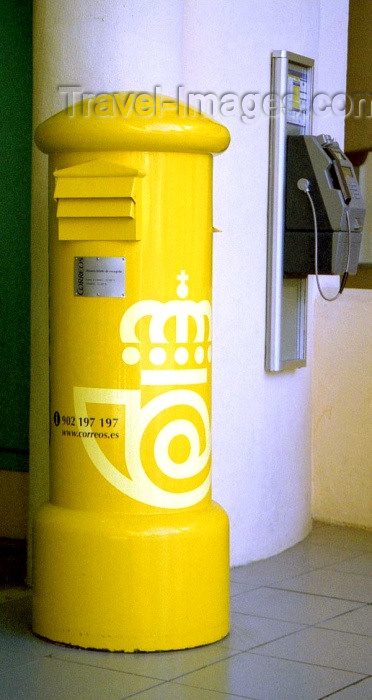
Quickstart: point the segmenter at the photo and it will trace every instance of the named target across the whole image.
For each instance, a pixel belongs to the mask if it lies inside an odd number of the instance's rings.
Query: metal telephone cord
[[[345,272],[343,274],[340,283],[339,289],[336,295],[332,297],[327,297],[322,290],[320,283],[318,271],[318,229],[316,212],[313,199],[310,190],[310,181],[305,178],[300,178],[297,183],[297,187],[307,195],[311,206],[313,218],[314,226],[315,251],[314,255],[315,259],[315,273],[317,286],[320,296],[326,301],[333,301],[337,299],[343,291],[345,287],[349,272],[351,248],[351,231],[349,213],[347,210],[346,215],[348,231],[348,254]]]

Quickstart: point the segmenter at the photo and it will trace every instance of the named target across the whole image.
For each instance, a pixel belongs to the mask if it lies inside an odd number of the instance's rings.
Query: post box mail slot
[[[136,201],[139,191],[138,182],[143,173],[139,171],[101,159],[96,159],[78,165],[55,171],[56,185],[54,193],[54,197],[57,201],[58,235],[59,240],[139,240],[140,236],[138,223],[136,219]]]

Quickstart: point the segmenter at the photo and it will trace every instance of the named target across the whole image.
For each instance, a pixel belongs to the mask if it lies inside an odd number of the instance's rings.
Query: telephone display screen
[[[302,130],[305,128],[306,118],[309,108],[308,102],[309,98],[308,91],[309,89],[308,80],[310,80],[307,69],[291,62],[288,69],[287,86],[287,122],[298,127]]]
[[[342,170],[345,177],[353,177],[353,173],[350,167],[342,166]]]

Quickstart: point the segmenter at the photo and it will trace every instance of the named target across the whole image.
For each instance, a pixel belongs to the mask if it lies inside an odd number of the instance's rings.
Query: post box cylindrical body
[[[51,640],[81,647],[124,651],[180,649],[209,643],[224,637],[228,631],[228,521],[223,509],[211,500],[210,474],[212,198],[212,154],[228,147],[228,133],[223,127],[197,114],[180,115],[177,103],[168,99],[168,109],[159,115],[122,114],[116,103],[113,115],[100,114],[94,107],[86,114],[84,104],[54,116],[39,127],[36,139],[40,148],[50,154],[50,501],[37,512],[34,530],[34,573],[33,630]]]

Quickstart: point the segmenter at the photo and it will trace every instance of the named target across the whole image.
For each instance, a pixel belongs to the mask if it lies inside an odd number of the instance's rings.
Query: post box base
[[[34,561],[33,632],[52,641],[85,648],[126,652],[172,650],[189,648],[214,642],[227,635],[229,628],[229,602],[228,518],[222,508],[213,501],[200,510],[161,512],[153,515],[111,514],[70,510],[47,504],[40,509],[35,520],[34,543]]]

